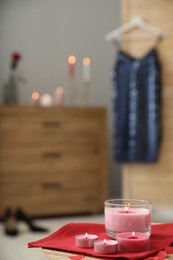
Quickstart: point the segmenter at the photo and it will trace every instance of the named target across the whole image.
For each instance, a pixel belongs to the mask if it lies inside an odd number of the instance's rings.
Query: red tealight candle
[[[98,236],[93,234],[89,234],[85,233],[86,234],[81,234],[76,236],[75,239],[75,244],[77,247],[90,248],[94,246],[94,240],[95,242],[98,238]]]
[[[147,251],[149,248],[150,240],[149,242],[149,237],[147,234],[136,232],[123,232],[125,233],[121,233],[117,234],[116,239],[118,243],[118,251],[127,252],[138,252]]]
[[[68,66],[69,72],[69,77],[74,77],[75,75],[75,69],[76,57],[72,55],[68,57],[68,62],[69,66],[68,64],[69,68]]]
[[[95,253],[102,254],[113,254],[117,252],[117,246],[118,242],[113,240],[109,240],[103,239],[105,240],[98,240],[94,242],[94,249]]]

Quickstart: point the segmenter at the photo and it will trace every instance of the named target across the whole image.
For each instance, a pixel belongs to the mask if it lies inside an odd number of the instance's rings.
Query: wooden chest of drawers
[[[0,109],[0,216],[6,207],[21,207],[33,216],[43,216],[92,212],[98,212],[103,210],[103,203],[108,195],[107,147],[107,121],[106,110],[103,108],[60,108],[56,107],[46,108],[39,107],[11,106],[7,107],[3,106]]]

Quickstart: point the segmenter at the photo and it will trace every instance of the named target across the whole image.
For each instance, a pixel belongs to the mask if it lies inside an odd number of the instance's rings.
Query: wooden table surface
[[[73,256],[77,256],[77,254],[67,253],[59,251],[46,249],[42,249],[44,253],[47,257],[50,260],[63,260],[76,259],[74,258],[73,257]],[[99,259],[103,260],[103,258],[98,258],[86,256],[82,256],[84,257],[80,259],[83,260],[99,260]],[[171,260],[171,259],[173,260],[173,255],[167,255],[167,258],[165,259]],[[80,260],[79,257],[78,259]]]
[[[67,253],[55,250],[43,249],[42,249],[44,253],[48,258],[50,260],[64,260],[68,259],[69,260],[71,255],[71,257],[73,256],[77,256],[78,254]],[[95,260],[99,259],[97,260],[101,259],[103,260],[103,258],[97,258],[86,256],[82,256],[84,257],[80,260]],[[73,259],[72,257],[71,259]]]

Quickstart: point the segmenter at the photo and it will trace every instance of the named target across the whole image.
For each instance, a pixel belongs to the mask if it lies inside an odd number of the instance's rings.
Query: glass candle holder
[[[128,199],[111,199],[105,201],[104,204],[105,229],[107,235],[113,238],[116,238],[117,233],[130,232],[139,232],[144,233],[150,236],[151,232],[151,223],[152,203],[149,201],[144,200]]]

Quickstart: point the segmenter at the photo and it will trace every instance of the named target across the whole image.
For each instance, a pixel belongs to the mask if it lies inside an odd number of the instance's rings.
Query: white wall
[[[69,55],[73,54],[77,57],[76,72],[76,85],[78,89],[78,93],[76,105],[83,105],[82,95],[83,91],[82,70],[82,61],[83,57],[87,56],[91,58],[91,78],[90,105],[95,106],[104,106],[108,108],[109,114],[110,169],[110,192],[111,196],[120,195],[120,178],[119,171],[112,159],[111,142],[112,144],[111,109],[111,71],[115,57],[116,50],[113,44],[106,42],[104,39],[105,34],[119,26],[120,20],[120,0],[0,0],[0,83],[1,87],[0,103],[2,103],[2,86],[4,81],[8,78],[9,70],[9,58],[12,51],[17,51],[21,52],[23,57],[20,68],[27,81],[26,83],[21,85],[19,90],[20,104],[29,104],[31,93],[36,90],[42,94],[48,92],[53,95],[55,88],[59,85],[63,86],[67,96],[68,86],[68,71],[67,60]]]

